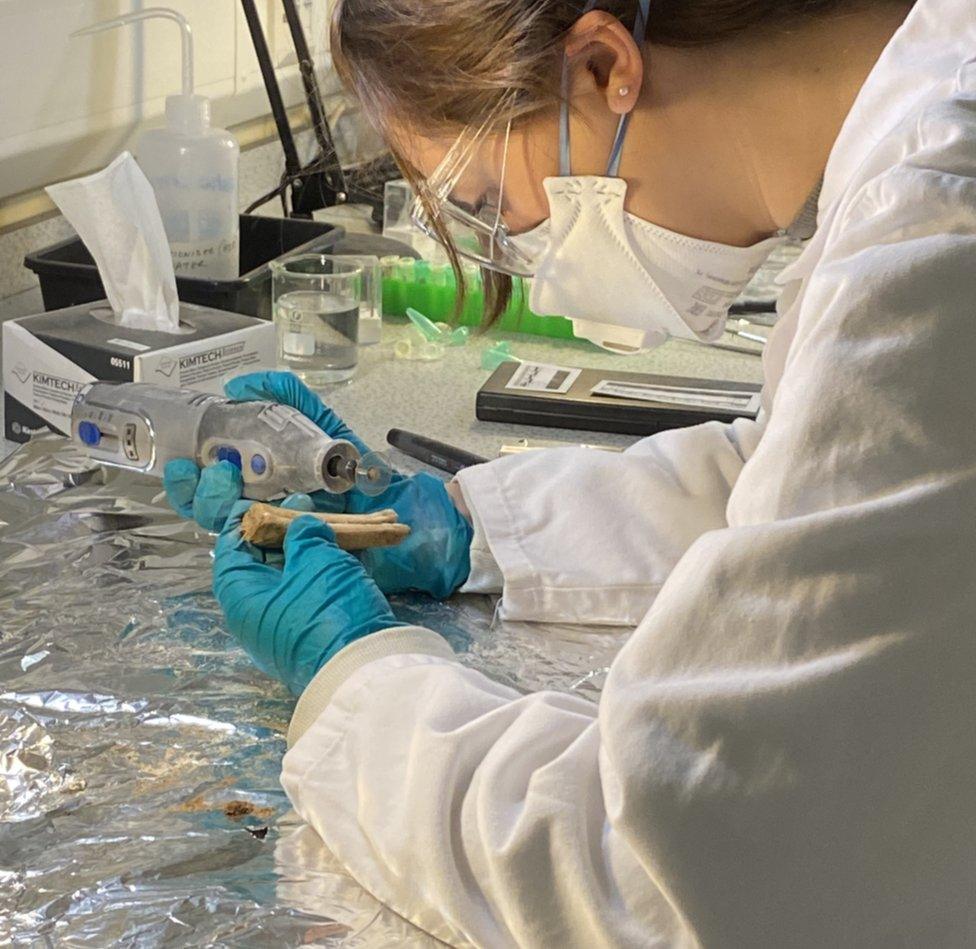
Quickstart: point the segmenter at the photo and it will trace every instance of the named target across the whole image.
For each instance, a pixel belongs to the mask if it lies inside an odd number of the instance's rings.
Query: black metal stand
[[[372,206],[374,219],[381,220],[383,196],[358,186],[352,174],[348,175],[341,166],[325,111],[313,60],[294,0],[281,0],[297,57],[307,103],[319,153],[307,166],[302,166],[271,56],[254,0],[241,0],[242,5],[285,158],[285,171],[277,188],[254,203],[248,211],[280,195],[285,216],[310,219],[315,210],[351,202],[366,203]],[[398,177],[395,166],[389,162],[390,177]]]

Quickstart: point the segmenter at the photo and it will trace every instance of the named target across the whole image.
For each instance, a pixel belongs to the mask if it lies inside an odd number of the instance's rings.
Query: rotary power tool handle
[[[192,458],[201,468],[225,460],[242,470],[245,498],[267,500],[293,493],[323,490],[341,494],[357,484],[370,493],[378,493],[389,483],[390,473],[382,458],[372,458],[365,468],[357,448],[348,440],[331,438],[295,407],[271,402],[232,402],[223,397],[186,389],[170,389],[143,383],[94,383],[78,394],[72,413],[72,434],[98,462],[162,477],[167,462],[179,458]]]

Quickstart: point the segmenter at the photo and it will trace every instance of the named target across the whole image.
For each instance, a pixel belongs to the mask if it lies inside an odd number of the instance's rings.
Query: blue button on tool
[[[258,454],[252,456],[250,465],[253,473],[260,476],[266,472],[267,468],[267,463],[264,457]]]
[[[229,446],[222,446],[217,449],[216,456],[217,461],[227,461],[239,469],[242,469],[242,460],[240,452]]]
[[[78,434],[81,441],[87,446],[94,447],[100,443],[102,436],[101,432],[97,425],[89,421],[84,421],[79,424]]]

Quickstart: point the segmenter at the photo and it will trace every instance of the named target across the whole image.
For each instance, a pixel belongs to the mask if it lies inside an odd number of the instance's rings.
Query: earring
[[[625,97],[629,95],[630,91],[629,86],[622,86],[618,91],[619,97]]]

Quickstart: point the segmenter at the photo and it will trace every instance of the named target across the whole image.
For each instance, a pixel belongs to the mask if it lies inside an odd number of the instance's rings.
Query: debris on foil
[[[94,467],[66,441],[54,436],[33,440],[0,464],[0,945],[292,946],[440,946],[363,891],[290,809],[278,779],[293,700],[283,687],[259,673],[226,632],[210,591],[212,539],[167,510],[157,481]],[[440,604],[419,596],[395,598],[393,608],[405,622],[426,625],[445,635],[465,662],[519,689],[560,688],[595,698],[624,633],[498,622],[489,597],[462,597]]]

